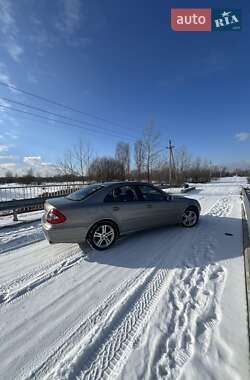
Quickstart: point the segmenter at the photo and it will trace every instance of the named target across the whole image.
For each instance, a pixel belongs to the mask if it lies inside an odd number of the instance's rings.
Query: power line
[[[120,128],[124,128],[132,130],[134,129],[124,125],[123,125],[117,122],[111,121],[97,115],[92,114],[78,109],[64,104],[48,98],[40,95],[35,94],[32,92],[27,91],[10,84],[0,81],[0,85],[14,90],[22,93],[26,95],[31,96],[35,98],[55,105],[62,108],[70,110],[70,111],[79,113],[89,117],[91,117],[110,124],[118,126]]]
[[[29,115],[35,117],[51,122],[53,121],[54,122],[80,129],[82,130],[83,129],[88,131],[91,133],[97,133],[107,134],[114,137],[119,138],[124,138],[124,136],[107,131],[93,130],[87,127],[82,127],[79,125],[74,124],[50,118],[27,111],[18,109],[11,107],[5,106],[0,104],[0,107],[4,109],[9,111],[13,111]],[[130,137],[127,137],[127,139],[134,141],[136,140]]]
[[[93,123],[87,121],[83,121],[79,120],[63,115],[53,112],[47,110],[42,108],[38,107],[25,103],[13,100],[6,97],[2,97],[0,98],[10,103],[13,103],[27,108],[41,112],[57,117],[71,121],[72,121],[81,125],[84,124],[97,128],[101,129],[105,129],[105,131],[107,131],[106,127],[100,126]],[[136,137],[129,134],[124,134],[124,137],[129,138],[134,138]],[[110,131],[113,133],[118,133],[115,130],[110,128]]]
[[[92,132],[97,133],[108,134],[114,137],[119,138],[123,138],[125,137],[118,134],[107,131],[93,130],[87,127],[82,127],[79,125],[74,124],[65,122],[58,120],[50,118],[37,114],[23,110],[18,109],[11,107],[5,106],[0,104],[0,107],[4,109],[9,111],[13,111],[25,114],[41,119],[45,120],[49,122],[54,122],[59,123],[64,125],[69,126],[83,130],[86,130],[92,133]],[[134,141],[131,137],[128,137],[126,138]]]

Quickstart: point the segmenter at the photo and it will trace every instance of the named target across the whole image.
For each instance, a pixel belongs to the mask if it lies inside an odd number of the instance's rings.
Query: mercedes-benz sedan
[[[199,219],[200,209],[200,205],[198,201],[193,199],[177,196],[170,195],[150,184],[139,182],[111,182],[90,185],[82,187],[79,191],[72,193],[65,197],[50,199],[45,202],[45,212],[42,219],[42,226],[46,237],[50,243],[79,243],[80,247],[87,240],[92,247],[98,250],[103,250],[109,248],[116,240],[121,235],[141,230],[178,223],[185,227],[192,227],[196,225]]]

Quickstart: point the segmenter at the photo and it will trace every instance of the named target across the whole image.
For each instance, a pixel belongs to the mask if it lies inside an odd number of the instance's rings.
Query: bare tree
[[[175,153],[175,161],[176,167],[181,173],[189,169],[191,164],[191,155],[188,151],[186,147],[182,146],[184,147],[180,147]]]
[[[27,171],[26,176],[29,177],[33,177],[34,176],[34,172],[33,168],[29,168]]]
[[[89,168],[92,160],[93,159],[94,151],[90,144],[88,143],[86,144],[85,155],[85,165],[86,175],[88,175]]]
[[[8,169],[5,173],[5,177],[8,178],[12,178],[13,177],[13,173],[9,170]]]
[[[94,159],[90,165],[89,170],[89,177],[94,180],[99,181],[125,180],[125,173],[123,164],[119,161],[111,157],[100,157],[102,158],[98,158]]]
[[[145,148],[143,142],[143,140],[139,139],[141,140],[137,140],[134,145],[134,157],[137,173],[138,180],[140,180],[145,162]]]
[[[77,172],[75,167],[73,155],[71,150],[67,150],[64,155],[63,160],[58,163],[58,169],[60,173],[61,174],[65,176],[75,176]]]
[[[155,127],[152,121],[145,127],[143,137],[143,144],[145,155],[145,163],[147,179],[148,183],[150,180],[150,174],[152,170],[156,164],[158,160],[160,152],[159,147],[159,134],[155,131]]]
[[[186,147],[180,147],[180,148],[176,150],[175,155],[176,178],[176,184],[181,184],[185,181],[187,180],[188,169],[189,170],[191,166],[191,155],[188,151]]]
[[[77,173],[81,176],[83,183],[86,176],[87,176],[90,163],[93,153],[93,151],[91,146],[88,142],[84,144],[82,140],[80,140],[77,146],[76,145],[74,149],[72,155],[75,161]]]
[[[127,178],[129,177],[130,167],[130,150],[129,145],[128,143],[120,142],[118,143],[117,143],[115,156],[116,160],[118,160],[122,164],[124,168],[125,176]]]

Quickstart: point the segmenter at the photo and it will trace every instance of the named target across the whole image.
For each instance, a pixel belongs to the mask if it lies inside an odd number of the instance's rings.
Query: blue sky
[[[161,136],[161,147],[165,147],[170,136],[177,147],[185,145],[193,156],[199,156],[220,164],[244,161],[250,162],[250,108],[249,104],[250,82],[249,68],[250,60],[248,20],[250,16],[249,1],[220,1],[219,8],[242,8],[242,32],[180,33],[170,31],[170,7],[205,7],[218,8],[218,1],[108,0],[56,0],[52,1],[22,0],[18,1],[0,0],[0,81],[103,118],[111,123],[67,110],[7,88],[0,85],[0,102],[13,110],[0,109],[0,174],[9,169],[22,171],[33,165],[46,172],[63,156],[65,151],[75,145],[80,138],[89,142],[97,154],[113,155],[117,141],[123,140],[131,143],[140,136],[146,123],[152,119]],[[93,128],[82,123],[83,129],[58,124],[16,112],[12,108],[25,109],[1,98],[7,98],[62,114],[75,119],[95,124],[101,133],[93,133],[85,128]]]

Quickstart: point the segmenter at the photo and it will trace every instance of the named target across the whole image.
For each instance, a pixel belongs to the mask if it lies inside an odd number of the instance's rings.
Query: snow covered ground
[[[0,229],[3,227],[12,226],[16,226],[23,223],[27,223],[36,221],[42,218],[43,210],[39,210],[37,211],[27,212],[18,214],[18,221],[13,221],[13,215],[8,215],[0,217]]]
[[[94,252],[87,248],[82,252],[77,245],[61,245],[50,246],[43,238],[39,221],[0,230],[0,378],[5,380],[12,379],[159,379],[249,380],[247,323],[242,238],[240,189],[245,179],[229,178],[214,183],[198,185],[195,191],[184,196],[198,198],[202,207],[202,214],[199,225],[192,229],[184,229],[178,226],[134,234],[118,241],[116,245],[104,253]]]

